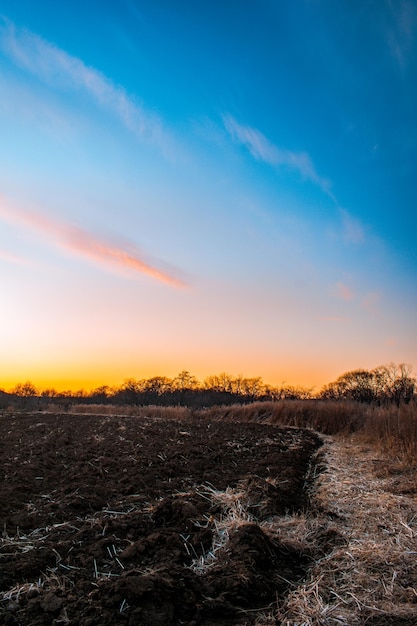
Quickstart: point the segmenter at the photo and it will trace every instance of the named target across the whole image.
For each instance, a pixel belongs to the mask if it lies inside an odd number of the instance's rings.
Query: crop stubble
[[[0,500],[0,522],[3,532],[0,555],[1,573],[0,623],[15,626],[59,625],[102,626],[109,624],[252,624],[260,611],[282,603],[290,590],[304,579],[313,555],[267,531],[268,520],[306,509],[314,456],[321,444],[319,436],[309,431],[251,423],[221,423],[199,419],[175,420],[85,415],[75,416],[34,413],[1,417],[3,482]]]

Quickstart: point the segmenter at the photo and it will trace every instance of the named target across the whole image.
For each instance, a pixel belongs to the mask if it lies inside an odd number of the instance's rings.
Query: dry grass
[[[210,409],[197,414],[211,419],[241,421],[258,421],[271,424],[312,428],[329,435],[322,450],[324,471],[316,479],[316,488],[312,498],[312,510],[300,514],[273,517],[259,524],[270,536],[312,555],[313,561],[306,582],[292,589],[284,601],[255,616],[257,626],[277,624],[284,626],[362,626],[372,619],[374,624],[393,624],[403,618],[410,624],[417,624],[417,500],[415,494],[415,475],[410,471],[417,467],[417,402],[399,406],[373,407],[349,402],[317,401],[285,401],[263,402]],[[243,484],[219,492],[208,484],[197,493],[219,507],[221,515],[201,521],[214,527],[212,546],[207,553],[194,559],[191,566],[196,573],[202,575],[210,569],[227,545],[231,533],[238,525],[257,522],[247,511],[248,496]],[[79,404],[73,407],[72,412],[106,415],[135,416],[154,419],[181,419],[190,417],[193,413],[185,407],[121,407]],[[70,584],[55,568],[49,569],[41,580],[8,589],[0,594],[0,602],[14,602],[23,594],[37,594],[41,589],[62,588]],[[14,553],[28,552],[41,542],[47,529],[38,529],[27,535],[8,536],[4,531],[2,542],[3,549]],[[95,564],[94,578],[98,579],[121,574],[115,549],[107,564]],[[388,457],[394,460],[399,471],[410,472],[401,479],[409,481],[411,496],[396,492],[396,479],[389,475]],[[124,515],[123,511],[103,511],[102,515]],[[325,546],[325,540],[330,537],[334,539]]]
[[[289,426],[313,429],[326,435],[357,433],[370,443],[389,455],[415,467],[417,463],[417,400],[405,405],[371,406],[351,401],[313,400],[282,400],[280,401],[254,402],[250,404],[215,407],[195,412],[187,407],[178,406],[172,407],[150,406],[117,406],[105,404],[83,404],[73,405],[69,410],[70,414],[89,414],[113,416],[132,416],[151,419],[185,419],[195,416],[217,421],[257,421],[282,426]]]
[[[406,405],[383,407],[376,407],[368,411],[366,422],[363,432],[364,438],[368,442],[378,446],[382,451],[391,457],[395,457],[401,460],[405,465],[413,468],[417,467],[417,403],[414,402]]]
[[[19,598],[23,596],[33,597],[37,595],[43,590],[50,590],[65,589],[73,585],[72,581],[66,576],[58,571],[58,567],[47,567],[45,572],[35,581],[18,584],[11,588],[0,591],[0,603],[13,607],[18,608]],[[10,537],[5,529],[0,540],[1,553],[2,557],[14,557],[15,555],[27,553],[38,548],[42,545],[52,527],[38,528],[27,534],[19,532]],[[58,566],[60,559],[59,554],[54,549],[54,553]],[[59,524],[61,527],[68,524]]]
[[[290,541],[297,540],[306,547],[317,535],[317,526],[336,527],[344,542],[338,542],[334,548],[316,561],[305,584],[291,592],[285,603],[278,611],[279,623],[288,625],[323,626],[351,626],[364,624],[371,616],[381,624],[404,617],[411,623],[417,623],[417,571],[415,566],[417,530],[417,502],[407,497],[389,492],[386,478],[377,478],[374,472],[375,450],[339,438],[333,443],[326,443],[327,471],[318,478],[318,487],[315,499],[319,512],[318,516],[293,516],[279,522],[276,532]]]
[[[405,466],[417,467],[417,401],[402,405],[372,406],[351,401],[313,400],[283,400],[272,402],[257,402],[246,405],[235,405],[228,407],[215,407],[202,412],[201,414],[213,420],[242,421],[259,421],[281,426],[289,426],[313,429],[327,435],[350,435],[354,433],[386,454],[403,462]]]
[[[303,428],[307,427],[329,435],[343,432],[350,433],[360,428],[364,420],[364,412],[363,405],[353,402],[339,402],[328,400],[281,400],[275,401],[256,402],[244,405],[234,405],[227,407],[216,407],[203,411],[203,415],[215,420],[242,421],[258,421],[283,426],[291,426]]]
[[[312,565],[304,583],[292,589],[286,599],[253,616],[256,626],[278,624],[282,626],[363,626],[371,619],[373,624],[394,624],[401,618],[411,625],[417,623],[417,500],[391,491],[393,487],[392,477],[375,473],[375,467],[384,462],[384,456],[355,436],[351,438],[338,436],[326,438],[323,453],[326,470],[318,476],[311,510],[294,515],[272,517],[259,524],[270,537],[312,556]],[[242,486],[220,492],[207,485],[199,494],[214,504],[220,505],[222,513],[218,520],[207,520],[215,529],[212,548],[203,556],[194,560],[191,567],[197,574],[204,575],[215,563],[220,551],[226,549],[230,534],[239,524],[256,523],[245,507],[248,495]]]
[[[217,490],[210,485],[205,485],[204,489],[197,489],[196,492],[202,497],[207,500],[213,505],[219,505],[221,508],[221,513],[218,519],[211,517],[205,522],[213,527],[213,535],[212,546],[208,552],[192,560],[190,568],[198,575],[204,575],[210,567],[216,563],[218,552],[227,546],[231,532],[241,525],[253,522],[253,518],[247,510],[244,501],[247,495],[244,490],[234,489],[229,487],[224,491]],[[198,521],[196,525],[201,525]]]
[[[239,404],[228,406],[217,406],[207,409],[195,411],[187,407],[142,406],[98,404],[79,404],[71,406],[68,410],[68,414],[92,414],[111,417],[124,417],[130,416],[147,419],[172,419],[179,420],[191,418],[203,418],[216,421],[253,421],[267,423],[279,426],[287,426],[303,428],[310,428],[326,435],[335,435],[340,434],[349,435],[356,433],[366,441],[392,457],[404,462],[404,467],[408,466],[417,467],[417,400],[401,405],[373,406],[352,401],[318,400],[303,400],[260,401],[247,404]],[[48,408],[48,412],[62,412],[62,407],[51,404]]]
[[[87,415],[91,414],[95,415],[115,417],[127,417],[131,416],[136,417],[152,419],[186,419],[192,415],[192,411],[188,407],[178,406],[138,406],[126,405],[96,404],[77,404],[71,406],[68,411],[68,414]],[[57,412],[58,407],[51,405],[47,412]]]
[[[361,626],[372,620],[372,624],[417,624],[417,511],[415,470],[417,463],[417,403],[398,406],[372,407],[360,404],[322,401],[283,401],[276,403],[256,403],[244,406],[223,407],[217,414],[217,420],[254,421],[299,427],[309,427],[334,436],[325,440],[323,463],[327,470],[317,477],[312,512],[273,518],[262,523],[263,530],[285,542],[313,554],[314,563],[304,584],[292,590],[284,603],[269,611],[259,614],[256,624],[280,624],[284,626]],[[244,503],[247,495],[240,493],[237,500]],[[324,545],[326,537],[333,537],[333,544]],[[399,481],[403,488],[400,494],[395,487]],[[409,485],[409,496],[405,484]]]

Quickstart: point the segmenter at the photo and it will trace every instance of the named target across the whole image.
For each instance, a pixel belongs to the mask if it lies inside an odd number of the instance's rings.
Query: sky
[[[347,371],[395,362],[417,366],[417,2],[413,0],[151,0],[38,0],[0,0],[0,387],[6,390],[27,379],[42,388],[91,389],[102,384],[121,385],[126,378],[172,377],[186,369],[200,380],[215,373],[262,377],[265,382],[319,388]]]

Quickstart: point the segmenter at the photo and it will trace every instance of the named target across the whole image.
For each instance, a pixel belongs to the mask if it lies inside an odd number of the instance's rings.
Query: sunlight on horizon
[[[47,5],[3,0],[0,21],[0,137],[0,267],[2,303],[0,314],[0,388],[28,380],[42,387],[93,389],[97,385],[119,385],[128,377],[169,376],[187,368],[200,380],[219,371],[262,377],[265,382],[319,388],[344,372],[392,362],[417,365],[417,277],[415,189],[417,154],[417,85],[414,72],[417,59],[417,13],[410,3],[383,2],[363,7],[305,2],[230,4],[170,3],[163,1],[74,4],[65,0]]]

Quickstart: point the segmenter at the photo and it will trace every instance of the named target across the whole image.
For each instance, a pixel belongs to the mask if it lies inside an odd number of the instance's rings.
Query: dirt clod
[[[5,446],[1,465],[4,477],[0,495],[0,527],[4,530],[0,550],[0,623],[15,626],[91,626],[197,624],[254,624],[256,610],[284,598],[289,588],[305,577],[310,558],[298,548],[281,542],[259,526],[260,520],[308,507],[307,483],[312,459],[322,440],[310,431],[251,423],[240,424],[211,422],[201,419],[176,420],[82,415],[22,414],[0,418],[0,438]]]

